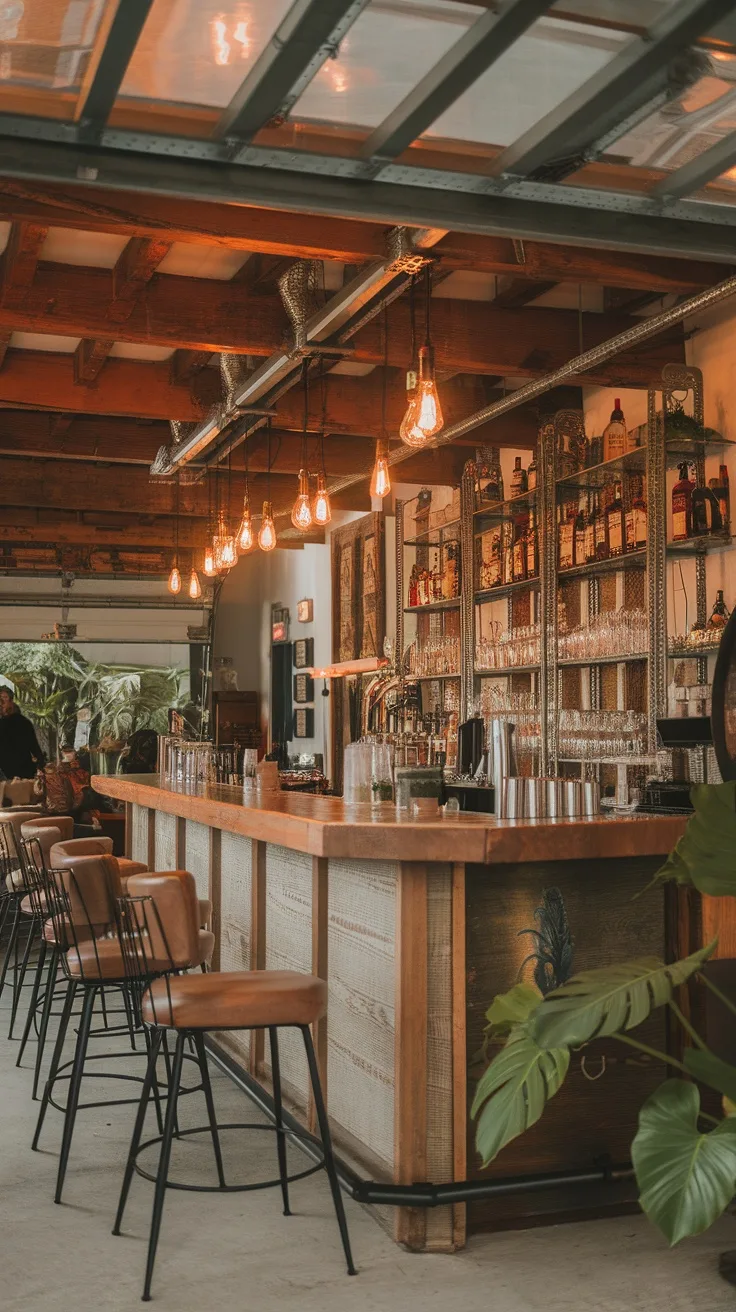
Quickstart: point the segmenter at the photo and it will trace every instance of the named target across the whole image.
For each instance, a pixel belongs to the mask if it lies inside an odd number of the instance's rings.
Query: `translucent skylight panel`
[[[84,76],[103,10],[100,0],[5,0],[0,5],[0,83],[23,84],[44,89],[71,90],[79,87]]]

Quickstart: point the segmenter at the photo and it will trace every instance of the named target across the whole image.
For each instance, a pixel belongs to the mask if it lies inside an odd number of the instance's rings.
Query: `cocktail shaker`
[[[501,779],[495,787],[496,808],[495,813],[498,818],[519,819],[524,818],[526,801],[525,778],[510,776]]]
[[[514,746],[514,732],[515,726],[507,721],[493,719],[489,722],[488,737],[488,761],[490,780],[495,790],[495,798],[494,807],[496,816],[500,816],[503,803],[501,796],[503,779],[515,777],[516,768]]]
[[[539,819],[547,815],[545,781],[537,776],[524,779],[524,813],[526,818]]]
[[[582,813],[586,816],[593,816],[599,814],[601,809],[600,802],[600,784],[595,780],[584,780],[582,785],[583,797],[583,804]]]

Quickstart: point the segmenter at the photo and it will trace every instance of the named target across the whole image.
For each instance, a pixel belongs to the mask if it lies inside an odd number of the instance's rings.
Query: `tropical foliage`
[[[94,744],[104,740],[125,741],[135,729],[150,728],[166,733],[168,708],[181,706],[186,699],[182,692],[183,672],[175,667],[155,668],[136,665],[108,665],[89,661],[68,644],[60,642],[0,644],[0,672],[15,685],[19,706],[34,722],[49,753],[54,754],[58,745],[66,738],[73,738],[78,710],[87,708],[91,715],[90,742]]]
[[[577,973],[549,993],[526,981],[493,1000],[487,1014],[486,1042],[506,1040],[478,1082],[472,1112],[476,1119],[476,1145],[485,1166],[507,1145],[541,1118],[546,1104],[563,1085],[572,1054],[601,1038],[612,1038],[680,1071],[686,1079],[668,1079],[643,1105],[631,1151],[642,1209],[672,1244],[707,1229],[723,1212],[736,1193],[736,1068],[712,1053],[677,1006],[676,991],[695,977],[716,995],[721,1003],[736,1016],[736,1002],[726,997],[709,976],[706,965],[716,946],[714,942],[684,960],[668,965],[653,958]],[[656,878],[676,881],[716,896],[736,896],[736,781],[723,784],[694,786],[691,794],[695,810],[684,834]],[[686,1032],[690,1045],[682,1061],[638,1041],[630,1034],[660,1006],[667,1006]],[[721,1094],[724,1115],[719,1120],[702,1111],[698,1087],[694,1080]]]

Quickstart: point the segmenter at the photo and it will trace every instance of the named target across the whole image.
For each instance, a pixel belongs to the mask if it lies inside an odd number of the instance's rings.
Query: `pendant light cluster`
[[[444,422],[435,376],[434,352],[431,340],[430,318],[431,312],[431,270],[428,264],[425,269],[425,341],[418,354],[418,370],[414,367],[416,358],[415,333],[414,294],[413,283],[410,292],[412,339],[412,367],[407,374],[407,408],[400,426],[400,438],[406,445],[415,448],[422,447],[442,430]]]
[[[179,565],[179,537],[180,501],[180,474],[177,472],[175,498],[175,550],[174,561],[167,582],[168,591],[176,597],[182,590],[182,577]],[[187,590],[189,597],[193,600],[198,600],[201,596],[201,586],[197,572],[192,561],[192,566]]]
[[[386,422],[387,398],[388,346],[388,309],[384,305],[383,322],[384,356],[382,376],[382,398],[381,431],[377,441],[375,462],[370,487],[371,497],[383,498],[390,494],[391,488],[388,460],[388,440]]]
[[[321,461],[321,471],[317,476],[317,489],[314,498],[311,497],[308,447],[309,410],[309,361],[305,359],[303,363],[302,379],[303,383],[303,423],[301,456],[297,496],[292,509],[291,520],[294,527],[299,531],[306,532],[314,525],[323,526],[331,521],[331,509],[329,495],[326,484],[326,475],[324,451],[324,434],[326,411],[326,390],[324,370],[321,377],[322,390]]]

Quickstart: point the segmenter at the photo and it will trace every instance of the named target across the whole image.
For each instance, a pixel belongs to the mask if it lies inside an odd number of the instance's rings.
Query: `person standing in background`
[[[33,778],[45,763],[45,757],[39,745],[34,727],[31,721],[21,713],[15,703],[13,690],[3,686],[0,690],[0,770],[8,779],[19,778]]]

